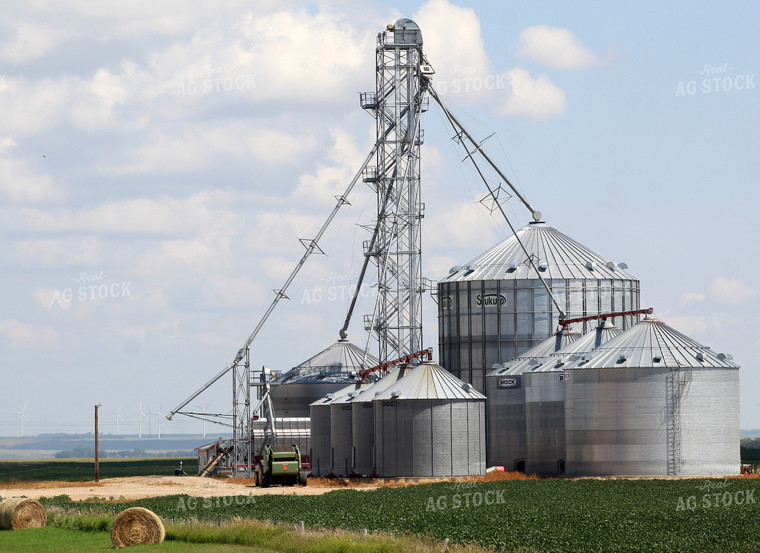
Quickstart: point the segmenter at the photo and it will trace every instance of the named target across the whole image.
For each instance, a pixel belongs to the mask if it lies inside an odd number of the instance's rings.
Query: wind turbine
[[[205,439],[206,435],[206,421],[205,417],[207,414],[207,409],[211,404],[214,401],[212,400],[204,407],[200,406],[196,406],[200,409],[201,409],[204,415],[203,424],[203,436]]]
[[[159,410],[152,413],[153,414],[157,416],[158,425],[158,429],[157,438],[160,439],[161,437],[161,419],[164,415],[161,413],[162,405],[162,400],[160,404]]]
[[[16,414],[20,416],[21,428],[21,437],[24,437],[24,421],[26,417],[24,413],[28,403],[28,399],[24,405],[24,406],[21,411]]]
[[[115,412],[111,412],[116,416],[116,434],[118,437],[119,433],[120,413],[124,406],[124,404],[122,404],[120,408]]]
[[[147,417],[149,424],[149,435],[152,435],[152,420],[151,415],[153,414],[150,408],[149,404],[146,400],[146,405],[148,410]]]
[[[142,411],[142,403],[140,398],[139,407],[137,412],[138,418],[138,437],[142,439],[142,421],[145,417],[145,415]]]

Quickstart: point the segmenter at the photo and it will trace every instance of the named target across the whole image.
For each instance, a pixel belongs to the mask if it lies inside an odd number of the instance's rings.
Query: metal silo
[[[277,417],[308,417],[310,404],[329,393],[335,392],[348,384],[360,381],[359,372],[363,367],[364,350],[346,340],[340,340],[329,347],[295,367],[272,382],[271,395]],[[368,354],[366,365],[373,366],[378,364],[377,359]]]
[[[485,473],[485,396],[476,391],[472,385],[463,382],[433,362],[424,362],[377,396],[373,401],[375,428],[376,463],[378,475],[386,477],[443,477],[481,474]]]
[[[463,380],[472,383],[479,391],[484,389],[484,376],[487,367],[506,362],[548,337],[557,326],[559,314],[516,238],[512,236],[464,265],[453,267],[448,276],[438,283],[440,359],[444,367]],[[627,271],[625,263],[615,264],[543,222],[534,222],[522,228],[517,233],[540,273],[569,318],[639,309],[639,280]],[[637,321],[638,317],[626,316],[611,321],[620,328],[627,329]],[[593,327],[593,323],[587,323],[580,331],[585,333]]]
[[[352,421],[352,431],[354,466],[353,471],[360,475],[375,475],[374,453],[375,449],[374,438],[374,416],[372,400],[378,395],[414,368],[411,364],[396,368],[379,380],[363,388],[353,400],[351,413]]]
[[[327,476],[331,474],[333,464],[331,440],[331,404],[336,400],[361,388],[361,383],[356,382],[326,395],[311,403],[310,410],[311,450],[310,454],[311,472],[313,476]]]
[[[609,322],[605,321],[583,336],[551,354],[542,364],[534,366],[523,374],[523,386],[525,398],[526,444],[526,473],[542,476],[564,475],[565,469],[565,380],[569,373],[565,372],[564,368],[579,356],[592,350],[618,335],[622,332]]]
[[[737,474],[740,466],[739,445],[739,367],[726,355],[715,352],[652,317],[647,317],[635,326],[569,365],[565,389],[566,474],[575,476],[588,475],[718,475]]]
[[[361,388],[356,388],[332,401],[330,405],[330,442],[332,451],[331,458],[332,462],[331,471],[335,476],[347,476],[353,473],[353,455],[352,412],[353,405],[351,401],[359,395]]]
[[[551,354],[581,337],[578,333],[565,329],[539,343],[510,362],[504,364],[489,373],[486,378],[487,412],[487,458],[489,466],[501,465],[510,470],[525,472],[526,466],[526,426],[525,393],[523,382],[523,373],[538,366]]]

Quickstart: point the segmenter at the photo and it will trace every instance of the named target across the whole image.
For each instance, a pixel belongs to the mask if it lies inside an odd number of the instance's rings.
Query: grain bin
[[[394,369],[379,380],[360,390],[356,398],[352,399],[352,433],[354,464],[353,470],[356,474],[365,475],[371,475],[375,474],[374,414],[372,400],[378,395],[414,368],[412,365],[405,365]]]
[[[332,463],[331,472],[338,476],[348,476],[354,473],[352,419],[352,411],[353,405],[351,401],[359,395],[361,388],[352,390],[348,393],[334,399],[330,404],[330,441],[332,452],[331,457]]]
[[[739,445],[739,368],[727,355],[715,352],[650,316],[567,367],[570,377],[565,384],[566,474],[574,476],[593,475],[720,475],[737,474],[740,466]]]
[[[483,474],[485,470],[485,398],[471,385],[458,379],[434,362],[424,362],[377,396],[373,401],[375,428],[376,463],[378,475],[385,477],[444,477]]]
[[[513,236],[463,265],[454,267],[438,284],[439,346],[442,365],[464,381],[473,383],[477,390],[484,390],[484,376],[487,367],[507,362],[551,335],[559,320],[559,314],[517,239]],[[517,233],[555,297],[570,318],[639,309],[639,280],[627,271],[625,263],[615,264],[543,222],[534,222],[522,228]],[[634,316],[625,316],[611,321],[620,328],[627,329],[639,319]],[[594,327],[594,323],[587,323],[580,330],[583,334]]]
[[[564,384],[569,373],[564,370],[565,366],[579,356],[589,352],[622,332],[606,320],[589,332],[550,355],[543,363],[525,371],[522,377],[525,397],[526,445],[526,473],[547,476],[563,475],[565,471],[565,395]]]
[[[331,474],[333,465],[331,439],[331,403],[349,393],[354,392],[360,389],[362,383],[354,382],[313,402],[310,406],[310,423],[311,441],[310,462],[313,476],[327,476]]]
[[[364,350],[345,339],[341,339],[316,355],[305,361],[273,381],[271,395],[276,415],[280,417],[309,417],[309,407],[311,403],[352,383],[360,382],[359,373],[366,365],[372,367],[378,364],[378,360],[369,354],[363,364]]]
[[[504,466],[509,470],[524,472],[526,468],[526,427],[525,394],[523,383],[523,372],[539,366],[552,353],[578,339],[580,335],[569,328],[546,339],[508,363],[503,364],[489,373],[486,378],[487,410],[487,461],[489,466],[499,465]]]

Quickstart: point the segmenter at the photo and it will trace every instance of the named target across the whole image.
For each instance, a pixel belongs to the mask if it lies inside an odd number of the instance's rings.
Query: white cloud
[[[703,316],[667,316],[664,322],[676,330],[690,337],[694,334],[705,332],[708,328],[708,321],[707,316],[701,315]]]
[[[15,203],[39,203],[59,200],[63,194],[54,185],[52,179],[47,175],[34,172],[27,161],[9,156],[9,153],[12,147],[16,146],[16,142],[10,137],[0,138],[0,193],[6,196],[6,198]]]
[[[12,261],[22,266],[39,267],[69,267],[73,265],[90,266],[97,263],[99,259],[99,245],[97,240],[93,238],[63,238],[59,239],[40,239],[19,241],[13,244],[10,257]]]
[[[570,30],[552,27],[545,25],[530,26],[521,32],[516,42],[518,58],[534,62],[549,68],[566,70],[571,69],[579,69],[597,66],[604,63],[603,57],[584,46],[580,41]]]
[[[719,299],[727,301],[731,303],[738,303],[752,298],[756,296],[757,291],[744,283],[736,279],[723,277],[718,277],[711,282],[710,287],[711,293],[718,297]]]
[[[534,79],[528,70],[518,67],[507,72],[511,83],[512,93],[503,102],[500,108],[500,113],[505,116],[512,117],[524,117],[545,120],[562,116],[567,112],[567,104],[565,92],[551,81],[547,75],[540,75]]]
[[[424,276],[436,280],[440,280],[448,276],[450,269],[457,264],[457,260],[453,257],[449,256],[434,256],[425,260],[424,264],[425,266]]]
[[[171,197],[137,198],[106,202],[90,209],[55,211],[32,208],[20,210],[21,219],[37,231],[53,232],[58,231],[85,231],[96,232],[188,234],[222,219],[234,225],[234,218],[231,213],[213,206],[221,195],[214,192],[202,192],[186,198],[175,198]]]
[[[34,325],[12,319],[0,320],[0,332],[13,346],[20,347],[36,347],[55,346],[57,343],[57,334],[56,330],[52,328]]]
[[[53,25],[40,25],[28,22],[17,22],[11,39],[0,45],[0,61],[18,64],[34,60],[49,52],[64,39],[71,37],[74,33],[65,31]]]
[[[697,302],[704,301],[706,298],[705,294],[693,292],[689,292],[684,294],[683,294],[680,300],[680,305],[684,305],[693,302]]]
[[[430,249],[441,248],[465,248],[469,250],[483,251],[495,241],[495,234],[485,221],[488,215],[483,206],[475,202],[463,202],[442,210],[427,218],[425,227],[436,231],[427,230],[424,235],[425,247]],[[445,270],[444,276],[448,274],[449,265]]]
[[[453,89],[456,81],[469,77],[484,76],[490,72],[490,61],[485,51],[481,33],[480,21],[473,9],[458,6],[446,0],[430,0],[421,6],[413,18],[420,27],[423,37],[423,50],[436,71],[433,82],[436,89],[443,88]]]
[[[300,176],[298,185],[292,195],[293,199],[312,204],[334,203],[334,197],[343,194],[369,152],[369,146],[363,149],[359,148],[353,135],[337,127],[329,130],[335,142],[327,153],[328,159],[333,163],[329,164],[320,164],[314,171]],[[360,181],[355,186],[349,198],[350,203],[355,204],[362,191],[366,193],[367,187]]]

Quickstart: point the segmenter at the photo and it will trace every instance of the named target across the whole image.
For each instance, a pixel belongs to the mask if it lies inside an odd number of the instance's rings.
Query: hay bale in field
[[[165,537],[165,529],[161,518],[150,510],[140,507],[133,507],[121,512],[113,522],[111,533],[111,539],[114,546],[118,548],[134,545],[161,544]]]
[[[44,507],[37,501],[33,499],[19,498],[13,498],[0,502],[0,529],[11,530],[33,528],[45,526],[47,522],[47,515]]]

